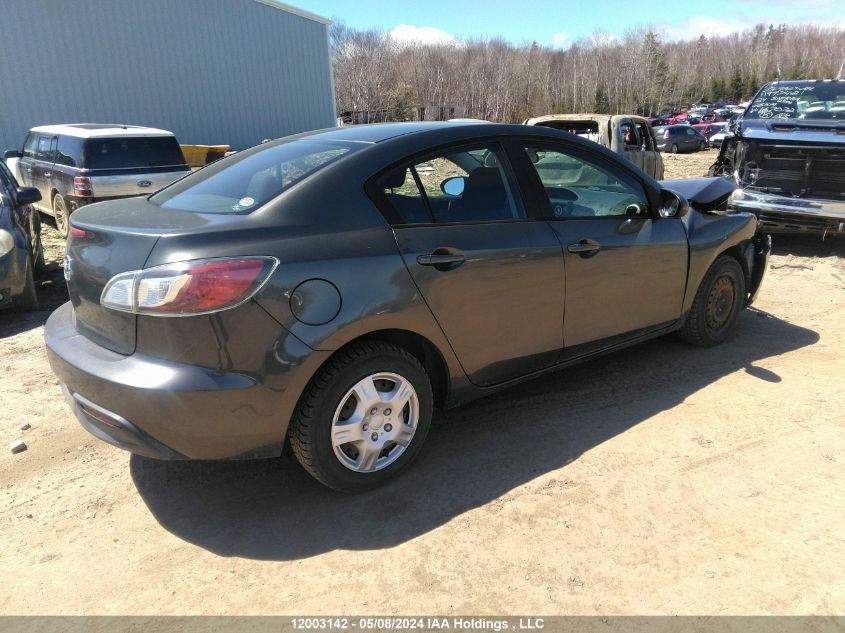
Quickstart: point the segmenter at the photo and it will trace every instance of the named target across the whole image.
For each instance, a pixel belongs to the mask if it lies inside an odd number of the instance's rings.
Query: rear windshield
[[[582,137],[595,142],[599,142],[599,126],[598,122],[590,120],[573,120],[569,121],[563,120],[549,120],[537,124],[538,126],[547,127],[568,132]]]
[[[302,140],[278,144],[270,144],[249,150],[204,168],[186,177],[151,197],[150,201],[165,209],[193,212],[223,214],[248,213],[268,202],[296,183],[342,157],[360,148],[360,145],[352,145]]]
[[[185,159],[174,136],[165,137],[133,137],[90,139],[85,141],[83,151],[84,156],[83,161],[84,166],[89,169],[105,169],[159,167],[185,164]]]
[[[743,118],[750,119],[838,120],[845,119],[845,82],[817,82],[802,84],[770,84],[761,89],[752,102]]]

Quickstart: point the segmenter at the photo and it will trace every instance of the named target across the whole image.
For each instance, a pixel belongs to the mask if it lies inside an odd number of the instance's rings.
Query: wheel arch
[[[315,372],[315,376],[323,366],[348,348],[364,341],[380,341],[394,345],[401,348],[416,358],[424,368],[431,379],[435,409],[443,408],[448,400],[450,389],[450,375],[447,363],[438,347],[426,337],[413,331],[402,329],[380,329],[363,334],[348,341],[330,355]]]

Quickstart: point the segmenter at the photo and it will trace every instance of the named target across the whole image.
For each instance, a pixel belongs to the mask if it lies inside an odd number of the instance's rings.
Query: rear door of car
[[[608,345],[610,340],[632,338],[667,325],[680,318],[687,277],[688,247],[685,230],[681,219],[656,217],[651,207],[656,203],[656,192],[650,191],[634,172],[605,156],[565,142],[525,139],[522,146],[523,153],[532,168],[536,186],[545,193],[547,220],[563,245],[566,282],[564,333],[565,357],[573,356]]]
[[[408,161],[372,180],[368,190],[391,224],[403,260],[470,380],[477,385],[495,384],[547,367],[558,359],[562,345],[564,274],[560,241],[530,202],[522,199],[520,184],[506,157],[503,146],[493,140],[446,148]]]

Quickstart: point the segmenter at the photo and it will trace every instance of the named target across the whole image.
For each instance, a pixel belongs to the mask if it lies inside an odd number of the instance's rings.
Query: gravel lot
[[[42,326],[49,312],[0,315],[0,435],[4,444],[0,460],[0,549],[4,581],[0,587],[1,614],[422,614],[832,614],[845,612],[845,470],[845,243],[815,238],[780,238],[756,309],[741,316],[737,339],[718,349],[693,349],[670,336],[567,370],[437,416],[426,450],[409,473],[381,490],[352,498],[331,493],[312,481],[290,457],[262,462],[162,463],[131,456],[88,436],[71,417],[45,359]],[[40,290],[45,309],[62,302],[61,244],[44,225],[54,267]],[[667,177],[703,176],[715,152],[666,157]],[[22,437],[29,450],[13,456],[8,447]]]

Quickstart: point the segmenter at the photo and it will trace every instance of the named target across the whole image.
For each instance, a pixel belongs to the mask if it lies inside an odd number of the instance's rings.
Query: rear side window
[[[165,137],[134,137],[90,139],[85,141],[83,152],[83,162],[85,167],[89,169],[110,169],[160,167],[182,165],[186,163],[175,137],[169,136]]]
[[[202,213],[231,214],[242,214],[249,213],[273,199],[298,182],[344,156],[360,149],[359,145],[301,140],[279,144],[266,144],[210,165],[180,180],[151,197],[150,201],[165,209]]]
[[[392,224],[449,223],[463,223],[518,220],[527,217],[520,203],[519,195],[506,163],[503,151],[498,145],[484,145],[450,150],[415,161],[412,165],[403,165],[380,176],[375,181],[373,194],[380,199]]]

